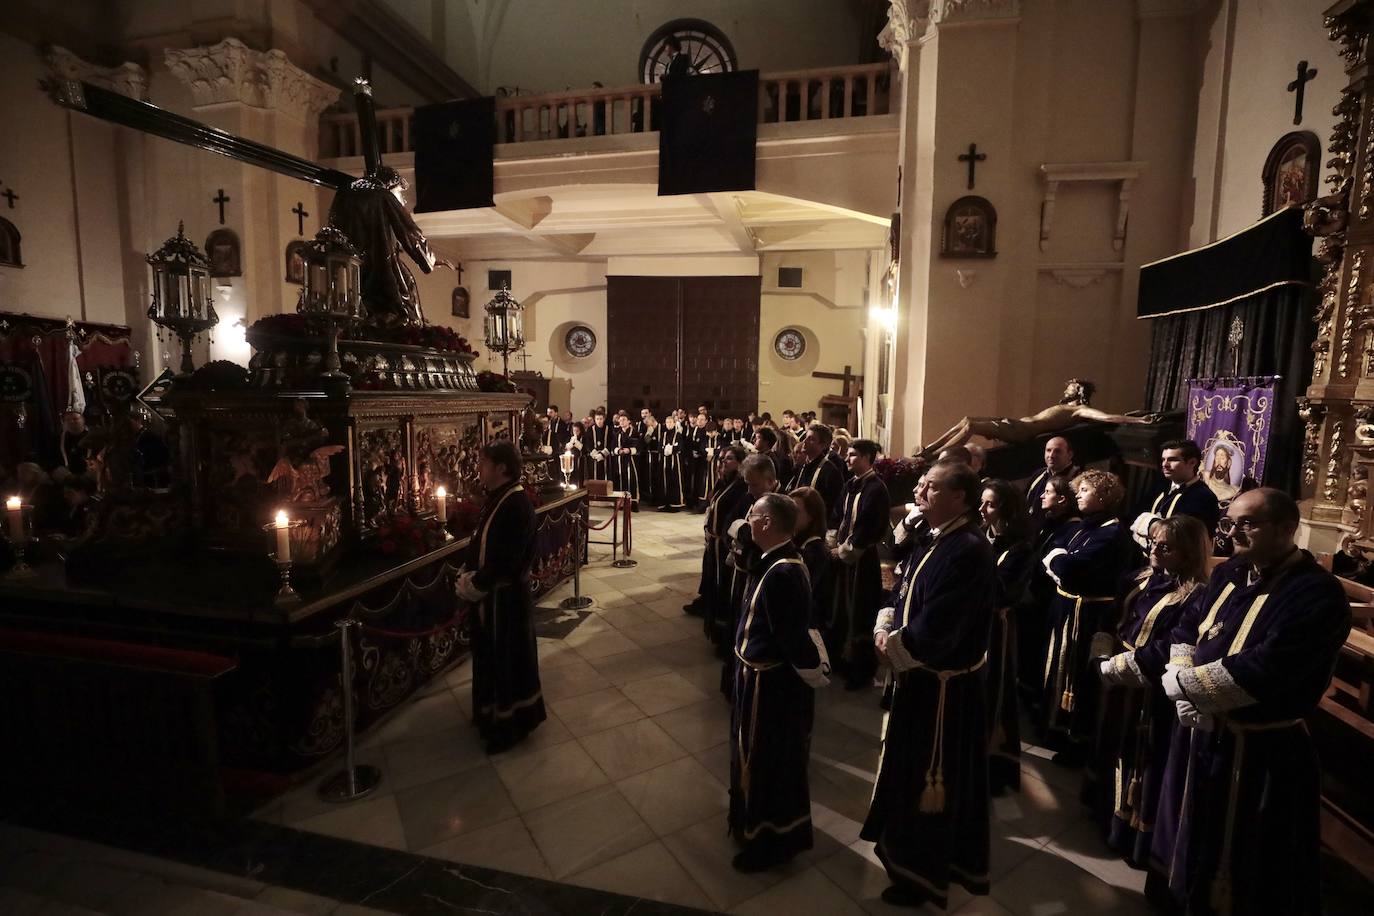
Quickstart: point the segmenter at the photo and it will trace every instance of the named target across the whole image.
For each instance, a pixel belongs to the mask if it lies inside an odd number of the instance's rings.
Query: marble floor
[[[383,770],[383,782],[375,796],[340,808],[317,800],[313,781],[287,794],[256,814],[271,823],[437,858],[701,909],[742,913],[827,914],[901,912],[878,899],[887,882],[869,844],[857,840],[877,764],[881,720],[877,692],[851,694],[834,685],[819,692],[810,772],[816,848],[776,873],[745,876],[731,870],[732,843],[725,831],[728,707],[718,690],[719,665],[702,635],[699,621],[680,610],[695,591],[699,570],[701,517],[645,511],[634,516],[633,570],[611,568],[609,549],[594,547],[581,587],[596,603],[575,618],[555,607],[571,591],[570,582],[541,601],[539,651],[548,719],[523,746],[489,759],[468,723],[470,668],[462,665],[365,737],[358,758]],[[1077,774],[1051,765],[1042,749],[1026,747],[1022,792],[993,801],[992,894],[978,899],[954,889],[949,910],[964,914],[1144,913],[1143,877],[1108,853],[1081,814],[1077,801]]]

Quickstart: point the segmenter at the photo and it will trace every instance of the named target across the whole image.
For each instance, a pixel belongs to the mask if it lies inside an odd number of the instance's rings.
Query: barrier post
[[[588,607],[594,602],[590,596],[582,596],[580,589],[580,570],[582,563],[582,538],[584,527],[589,522],[589,500],[584,500],[574,518],[573,523],[572,543],[574,562],[573,576],[574,582],[574,595],[564,599],[560,602],[560,608],[570,610],[576,610]]]
[[[318,793],[322,800],[332,802],[346,802],[362,798],[372,793],[381,781],[381,772],[375,766],[355,764],[354,741],[353,670],[351,652],[351,631],[358,623],[351,618],[346,617],[335,622],[339,630],[341,650],[341,666],[340,681],[343,699],[345,755],[345,769],[331,776],[320,785]]]

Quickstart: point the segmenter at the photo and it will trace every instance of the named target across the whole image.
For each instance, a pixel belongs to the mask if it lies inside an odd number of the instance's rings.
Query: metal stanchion
[[[574,527],[572,542],[573,546],[574,564],[573,576],[574,582],[574,595],[564,599],[560,602],[560,608],[570,610],[576,610],[588,607],[594,602],[590,596],[583,596],[580,591],[580,571],[583,551],[582,536],[585,523],[589,520],[589,501],[584,501],[573,522]]]
[[[335,622],[339,630],[341,649],[341,686],[343,697],[345,744],[345,769],[326,779],[319,787],[318,794],[323,800],[331,802],[345,802],[355,800],[371,794],[380,783],[382,774],[378,769],[369,765],[356,765],[354,758],[354,725],[353,676],[351,652],[351,630],[358,623],[348,617]]]
[[[637,562],[629,557],[630,545],[630,537],[632,502],[628,493],[623,497],[624,509],[622,514],[623,521],[621,529],[624,537],[625,551],[625,556],[618,559],[615,558],[615,544],[616,540],[613,529],[612,535],[613,557],[611,566],[615,568],[633,568],[637,566]]]

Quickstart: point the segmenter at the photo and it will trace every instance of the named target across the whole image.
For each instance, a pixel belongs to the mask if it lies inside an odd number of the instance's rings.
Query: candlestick
[[[22,502],[20,496],[11,496],[6,501],[6,505],[10,535],[10,540],[16,545],[20,544],[25,538]]]
[[[575,458],[570,448],[560,455],[560,468],[564,478],[562,489],[574,489],[569,480],[574,467]]]
[[[437,514],[441,524],[446,524],[447,518],[447,497],[446,488],[442,486],[438,486],[435,491],[435,496],[437,507]]]
[[[290,520],[286,512],[282,510],[277,512],[275,519],[277,558],[278,563],[291,563],[290,542]]]

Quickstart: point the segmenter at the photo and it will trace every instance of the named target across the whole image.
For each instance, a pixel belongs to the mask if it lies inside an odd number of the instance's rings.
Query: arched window
[[[21,237],[16,227],[6,219],[0,217],[0,266],[23,267],[21,252]]]
[[[677,52],[670,46],[674,40],[678,43],[685,58],[687,72],[694,74],[721,73],[735,70],[737,66],[735,51],[723,32],[706,21],[697,19],[678,19],[666,23],[649,36],[641,50],[639,70],[642,82],[649,84],[660,82],[669,69]]]

